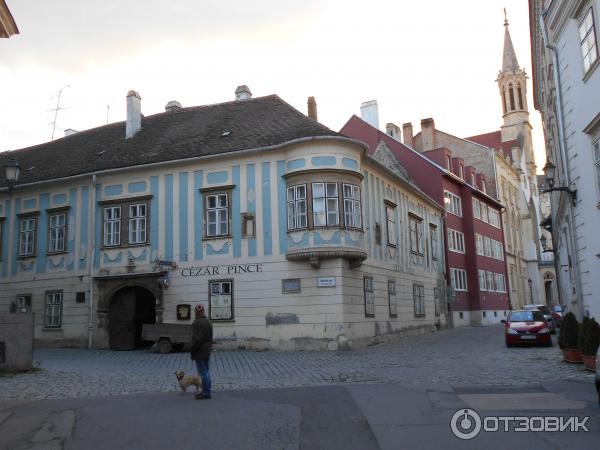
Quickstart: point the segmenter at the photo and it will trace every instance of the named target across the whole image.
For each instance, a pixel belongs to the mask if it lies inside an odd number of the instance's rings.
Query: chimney
[[[421,129],[422,147],[422,151],[427,151],[435,149],[435,135],[434,137],[435,125],[434,120],[431,118],[421,119]]]
[[[126,100],[127,102],[126,138],[127,139],[131,138],[141,130],[141,98],[138,92],[131,90],[127,94]]]
[[[77,133],[79,131],[69,128],[64,130],[64,136],[66,137]]]
[[[174,112],[179,110],[182,109],[182,106],[178,101],[172,100],[173,101],[169,101],[165,106],[165,111],[168,112]]]
[[[363,102],[361,105],[361,116],[362,120],[363,120],[379,130],[379,124],[378,107],[376,99],[371,101]]]
[[[312,120],[316,122],[318,121],[317,116],[317,106],[316,101],[314,96],[309,96],[308,99],[307,103],[308,109],[308,117]]]
[[[236,88],[235,93],[235,100],[246,100],[252,98],[252,94],[250,90],[247,85],[241,85]]]
[[[386,123],[386,134],[387,134],[393,137],[398,140],[401,140],[401,129],[396,124],[392,123],[388,123],[387,125]]]
[[[413,123],[409,122],[408,123],[404,123],[403,126],[404,144],[412,148],[413,146],[413,129],[412,124]]]

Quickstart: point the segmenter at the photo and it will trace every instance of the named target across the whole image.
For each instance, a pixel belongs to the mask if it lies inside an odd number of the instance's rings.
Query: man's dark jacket
[[[206,317],[197,317],[192,324],[192,343],[190,351],[192,360],[209,360],[211,355],[213,332],[212,325]]]

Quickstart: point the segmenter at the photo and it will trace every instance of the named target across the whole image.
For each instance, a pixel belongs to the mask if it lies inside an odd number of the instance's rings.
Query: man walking
[[[213,331],[211,322],[205,315],[205,308],[201,303],[195,306],[195,319],[192,325],[192,334],[191,359],[195,361],[198,374],[201,378],[202,382],[202,392],[196,394],[195,399],[211,399],[211,380],[209,370],[209,362],[211,354]]]

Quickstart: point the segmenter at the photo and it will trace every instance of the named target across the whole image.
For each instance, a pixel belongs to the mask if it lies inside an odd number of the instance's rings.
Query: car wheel
[[[511,348],[509,347],[513,347],[513,344],[506,342],[506,347]]]

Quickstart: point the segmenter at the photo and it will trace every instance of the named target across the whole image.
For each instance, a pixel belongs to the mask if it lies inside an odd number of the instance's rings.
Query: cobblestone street
[[[556,343],[552,348],[539,347],[505,348],[501,326],[453,329],[416,337],[406,337],[399,341],[347,352],[285,352],[215,351],[211,360],[211,370],[214,389],[235,389],[312,386],[352,383],[392,383],[402,385],[421,383],[447,383],[461,385],[522,385],[564,380],[587,381],[593,384],[593,375],[581,367],[564,363]],[[187,352],[164,355],[143,350],[122,352],[104,350],[44,349],[35,351],[34,359],[41,372],[0,377],[0,399],[35,399],[127,394],[131,393],[175,391],[179,389],[173,372],[178,369],[196,374]]]

